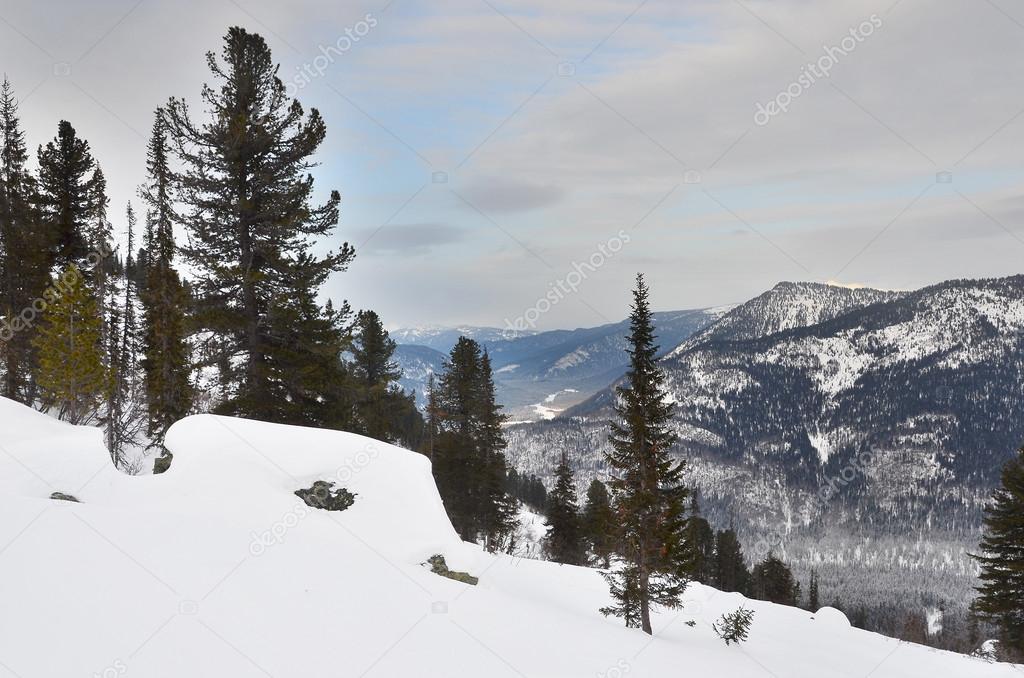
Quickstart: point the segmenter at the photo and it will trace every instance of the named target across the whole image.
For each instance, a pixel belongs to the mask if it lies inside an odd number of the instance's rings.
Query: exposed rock
[[[310,488],[296,490],[295,495],[301,498],[309,506],[330,511],[341,511],[346,509],[354,503],[355,495],[344,488],[332,489],[335,483],[318,480]]]
[[[431,571],[435,574],[467,584],[472,585],[477,585],[479,579],[465,572],[453,571],[449,570],[443,555],[437,554],[428,558],[427,562],[431,567]]]
[[[78,499],[72,495],[59,492],[54,492],[50,495],[50,499],[55,500],[65,501],[77,503],[81,503]]]

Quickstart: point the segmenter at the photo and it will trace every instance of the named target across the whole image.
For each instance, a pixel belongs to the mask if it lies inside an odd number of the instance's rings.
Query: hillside
[[[557,330],[513,336],[493,328],[475,328],[398,330],[391,334],[399,344],[395,357],[403,373],[403,387],[416,390],[421,405],[430,369],[437,373],[440,367],[438,351],[442,359],[461,334],[475,339],[488,349],[494,368],[498,399],[517,422],[548,418],[584,400],[624,374],[626,369],[625,342],[628,324],[625,320],[596,327],[571,330]],[[707,327],[727,310],[720,308],[655,313],[655,322],[665,342],[665,351]]]
[[[1024,407],[1024,276],[993,280],[952,281],[913,292],[895,293],[787,283],[736,309],[663,359],[670,393],[678,406],[674,427],[680,437],[677,449],[690,462],[690,477],[699,490],[704,511],[719,525],[735,523],[754,558],[772,548],[794,563],[802,578],[814,566],[832,578],[830,595],[869,606],[886,604],[910,580],[920,584],[925,601],[914,604],[962,610],[975,582],[975,566],[966,553],[977,545],[982,507],[996,482],[1001,465],[1024,440],[1024,424],[1017,415]],[[555,421],[511,430],[510,460],[522,471],[549,474],[552,450],[569,449],[582,471],[580,482],[603,471],[602,450],[612,393],[607,389]]]
[[[0,675],[21,678],[60,678],[73,675],[138,675],[150,678],[275,676],[519,676],[563,678],[626,674],[641,677],[673,675],[683,668],[700,675],[864,678],[1001,678],[1017,675],[1017,668],[911,645],[848,627],[841,615],[827,610],[816,615],[691,585],[683,611],[657,613],[653,640],[595,612],[608,598],[597,571],[483,553],[477,546],[459,542],[444,513],[425,457],[355,435],[202,415],[178,422],[167,440],[176,457],[169,473],[131,478],[111,469],[96,429],[65,425],[7,400],[0,400],[0,424],[9,432],[0,463]],[[356,494],[353,506],[338,514],[311,509],[294,497],[294,489],[331,477]],[[741,647],[727,647],[711,632],[710,623],[742,602],[756,612],[750,640]],[[421,564],[434,553],[444,554],[450,566],[481,577],[477,587],[436,576]],[[74,495],[83,503],[49,500],[55,490]]]

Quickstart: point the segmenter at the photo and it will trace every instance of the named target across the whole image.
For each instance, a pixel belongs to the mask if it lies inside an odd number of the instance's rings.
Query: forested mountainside
[[[866,567],[871,576],[852,578],[865,601],[882,602],[893,577],[925,572],[924,586],[954,604],[973,582],[973,567],[965,553],[977,544],[982,507],[996,483],[1001,465],[1024,440],[1024,339],[1024,275],[1001,279],[950,281],[907,294],[787,282],[734,310],[661,360],[676,404],[677,453],[686,457],[705,512],[718,525],[734,522],[748,544],[781,550],[801,569],[832,563],[845,581],[855,568]],[[511,428],[509,459],[520,471],[547,475],[561,450],[569,450],[581,472],[581,484],[603,471],[602,453],[613,391],[606,389],[554,421]]]

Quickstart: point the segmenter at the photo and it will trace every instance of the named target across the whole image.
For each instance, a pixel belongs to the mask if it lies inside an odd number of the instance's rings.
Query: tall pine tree
[[[633,297],[629,341],[630,366],[623,385],[617,388],[616,421],[610,424],[609,450],[605,455],[612,477],[610,482],[617,520],[621,528],[620,556],[623,561],[623,568],[604,575],[609,582],[615,605],[601,609],[603,613],[624,617],[628,626],[638,626],[648,634],[652,633],[650,614],[652,606],[677,608],[688,581],[686,573],[685,508],[689,492],[683,484],[684,463],[673,458],[670,450],[676,438],[668,426],[673,410],[664,388],[664,375],[656,361],[658,349],[648,297],[649,293],[642,276],[638,274]]]
[[[34,398],[32,375],[36,366],[35,352],[31,342],[32,332],[21,327],[19,318],[22,313],[31,314],[31,303],[45,291],[49,278],[48,243],[41,228],[35,208],[35,181],[26,167],[28,156],[25,140],[18,116],[18,107],[11,84],[5,77],[0,89],[0,317],[0,375],[0,395],[29,404]]]
[[[508,547],[514,524],[516,501],[505,493],[506,463],[503,451],[506,445],[502,428],[505,418],[495,398],[493,378],[489,359],[478,343],[461,336],[451,352],[436,386],[428,426],[433,429],[433,468],[435,480],[453,526],[466,541],[480,541],[488,549],[494,551]]]
[[[605,568],[610,567],[611,556],[616,546],[618,530],[607,487],[599,479],[593,479],[588,488],[582,518],[582,528],[590,548],[598,563]]]
[[[300,102],[289,99],[264,38],[233,26],[225,38],[221,61],[210,51],[207,63],[217,83],[201,90],[208,117],[204,123],[194,123],[184,99],[171,99],[165,110],[166,128],[184,168],[179,178],[180,198],[187,208],[180,217],[190,233],[189,245],[181,250],[196,271],[196,319],[200,327],[214,334],[209,363],[220,366],[225,392],[218,411],[273,420],[281,414],[281,403],[309,397],[325,383],[321,375],[312,370],[291,373],[297,361],[317,363],[341,344],[341,328],[329,328],[326,344],[313,334],[321,330],[317,316],[306,311],[327,275],[345,269],[355,253],[347,243],[321,259],[312,255],[314,242],[330,234],[338,219],[340,196],[335,190],[325,204],[313,206],[312,157],[324,139],[327,129],[319,112],[312,108],[307,116]],[[286,343],[297,333],[308,336],[303,344]],[[296,320],[307,321],[311,330],[294,325]]]
[[[1002,646],[1008,659],[1017,660],[1024,656],[1024,447],[1016,457],[1009,461],[1002,470],[1000,487],[994,492],[991,503],[985,510],[985,530],[980,546],[981,553],[973,556],[979,562],[981,584],[977,589],[979,594],[972,606],[973,611],[981,617],[992,622],[998,627]]]
[[[60,121],[56,138],[38,149],[38,202],[41,220],[46,231],[51,271],[64,271],[71,265],[77,265],[88,278],[92,275],[84,265],[89,250],[89,234],[95,224],[97,191],[95,165],[88,142],[80,138],[69,122]]]
[[[138,295],[142,307],[141,360],[145,398],[147,405],[147,431],[153,446],[161,447],[167,430],[174,422],[189,414],[193,399],[193,390],[190,378],[190,352],[186,341],[187,331],[186,318],[187,296],[180,278],[174,267],[175,247],[173,228],[175,216],[173,206],[173,178],[169,165],[167,139],[161,110],[157,110],[147,152],[147,180],[139,191],[147,211],[145,259],[140,257],[140,265],[145,269],[139,277],[145,283]]]
[[[544,541],[544,547],[549,559],[563,564],[578,565],[584,564],[585,556],[574,478],[567,454],[563,452],[555,471],[555,484],[547,496],[547,524],[549,528]]]

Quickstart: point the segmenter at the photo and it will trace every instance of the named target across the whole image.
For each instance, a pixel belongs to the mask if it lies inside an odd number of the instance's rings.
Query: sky
[[[58,120],[67,118],[88,141],[110,184],[115,227],[143,177],[146,140],[154,109],[173,95],[196,102],[203,83],[211,81],[204,53],[220,50],[227,28],[237,24],[266,37],[290,91],[307,108],[319,108],[329,128],[314,174],[320,198],[337,188],[343,197],[340,223],[321,251],[351,242],[358,254],[350,269],[327,282],[323,295],[377,311],[389,327],[476,325],[542,330],[597,325],[626,317],[634,275],[645,273],[658,311],[741,303],[782,281],[805,280],[908,290],[953,278],[994,277],[1024,272],[1024,195],[1024,9],[1006,0],[759,1],[609,0],[378,0],[373,2],[237,0],[5,0],[0,7],[0,68],[13,82],[32,149],[55,136]]]

